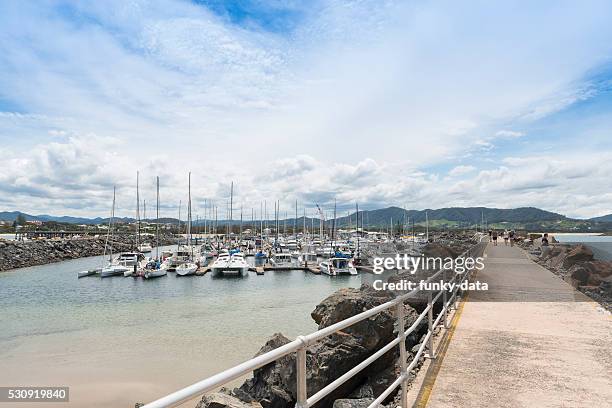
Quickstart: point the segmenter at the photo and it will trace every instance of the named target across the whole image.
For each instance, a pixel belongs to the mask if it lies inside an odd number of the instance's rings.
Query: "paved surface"
[[[439,363],[439,372],[431,378],[429,392],[420,393],[421,401],[431,407],[612,407],[612,318],[599,307],[547,270],[528,259],[521,249],[502,246],[493,247],[490,243],[486,251],[485,269],[476,275],[476,279],[489,284],[490,294],[486,295],[472,292],[464,306],[445,354]]]

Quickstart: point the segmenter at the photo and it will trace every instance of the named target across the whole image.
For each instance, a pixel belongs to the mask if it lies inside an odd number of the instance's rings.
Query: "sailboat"
[[[190,258],[185,262],[181,264],[176,267],[176,272],[177,276],[186,276],[195,274],[199,266],[193,262],[192,232],[191,231],[192,224],[191,203],[191,172],[189,172],[188,215],[187,226],[187,230],[188,248],[190,251]]]
[[[146,265],[147,261],[140,250],[141,225],[140,218],[140,206],[139,183],[139,172],[137,172],[136,189],[136,199],[137,203],[136,210],[136,218],[137,222],[136,233],[136,244],[137,252],[125,253],[118,258],[118,263],[130,268],[129,270],[124,272],[124,276],[127,277],[131,276],[137,273],[138,269],[143,267]]]
[[[152,263],[152,268],[145,271],[144,276],[145,279],[149,279],[161,277],[167,275],[167,269],[164,262],[163,266],[160,262],[159,253],[159,176],[156,180],[157,182],[156,191],[157,191],[156,222],[156,257],[155,262]]]
[[[113,244],[112,246],[113,232],[113,224],[115,208],[116,200],[116,189],[114,186],[113,191],[113,199],[111,213],[105,245],[104,255],[106,251],[107,246],[110,250],[109,255],[109,260],[107,265],[101,269],[100,274],[101,278],[113,276],[121,276],[130,269],[124,265],[119,264],[118,262],[113,260],[112,252]],[[110,240],[110,247],[108,245]]]

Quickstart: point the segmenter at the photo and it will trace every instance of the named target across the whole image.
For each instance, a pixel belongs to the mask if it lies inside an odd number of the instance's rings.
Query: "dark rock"
[[[375,400],[372,398],[361,398],[359,399],[337,399],[333,404],[333,408],[366,408]]]
[[[261,408],[260,404],[256,402],[248,403],[244,402],[239,399],[235,397],[221,392],[205,395],[202,399],[196,406],[196,408]]]
[[[574,265],[568,272],[568,276],[569,280],[567,281],[575,287],[586,285],[588,281],[591,274],[590,270],[586,268],[581,265]]]
[[[563,261],[562,266],[567,269],[580,262],[589,261],[593,261],[593,252],[589,248],[581,244],[574,247],[568,252]]]
[[[464,251],[457,251],[456,249],[449,246],[440,244],[440,243],[435,242],[427,244],[423,250],[423,254],[427,257],[433,257],[438,258],[438,257],[443,259],[448,257],[455,258],[460,255]]]

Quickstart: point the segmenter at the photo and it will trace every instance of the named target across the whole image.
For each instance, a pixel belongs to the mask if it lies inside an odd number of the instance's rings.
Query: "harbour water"
[[[573,244],[582,243],[589,247],[593,252],[596,259],[605,260],[612,260],[612,236],[606,236],[590,234],[554,234],[554,237],[560,242]]]
[[[92,257],[0,273],[0,362],[0,385],[47,385],[70,386],[71,406],[106,407],[133,407],[135,402],[148,401],[220,371],[253,356],[267,338],[275,332],[281,332],[291,338],[317,329],[309,314],[321,300],[341,287],[358,287],[361,281],[359,276],[335,277],[319,276],[301,271],[267,272],[262,277],[252,273],[241,279],[216,278],[211,275],[178,278],[173,274],[150,281],[119,277],[101,279],[97,277],[76,278],[77,271],[100,266],[102,257]]]

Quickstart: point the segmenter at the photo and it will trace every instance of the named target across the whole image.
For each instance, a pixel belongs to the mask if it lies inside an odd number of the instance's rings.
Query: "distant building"
[[[43,222],[38,220],[29,220],[27,221],[26,222],[26,223],[31,225],[42,226]]]

